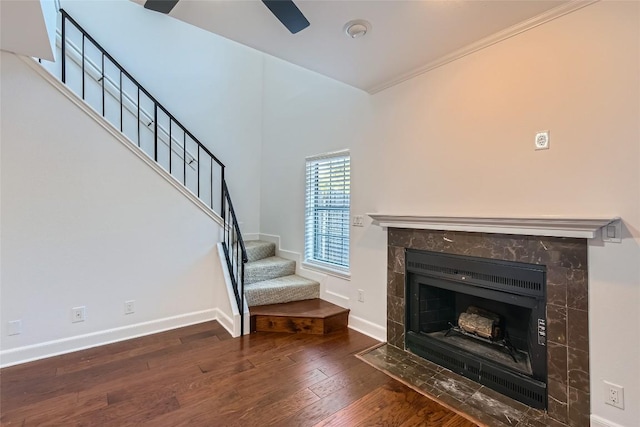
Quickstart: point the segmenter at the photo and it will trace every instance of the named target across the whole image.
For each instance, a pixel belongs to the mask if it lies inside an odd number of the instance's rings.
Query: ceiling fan
[[[261,0],[278,20],[293,34],[297,33],[310,25],[309,21],[305,17],[292,0]],[[179,0],[146,0],[144,7],[148,9],[167,14],[172,10]]]

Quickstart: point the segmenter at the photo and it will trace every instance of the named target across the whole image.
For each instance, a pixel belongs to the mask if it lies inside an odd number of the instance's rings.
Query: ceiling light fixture
[[[364,36],[371,29],[371,25],[368,21],[362,20],[353,20],[346,23],[344,27],[344,30],[347,35],[352,38],[358,38]]]

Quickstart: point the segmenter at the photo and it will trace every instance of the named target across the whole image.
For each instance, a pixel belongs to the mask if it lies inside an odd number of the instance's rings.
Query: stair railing
[[[241,335],[244,335],[244,264],[248,261],[246,250],[224,176],[225,165],[214,155],[160,103],[64,10],[60,8],[61,16],[61,80],[108,121],[117,128],[144,152],[195,195],[214,212],[214,198],[219,200],[219,214],[223,221],[223,248],[233,287],[235,299],[240,312],[241,326]],[[81,86],[74,89],[67,81],[67,75],[81,73]],[[98,105],[92,105],[90,101],[96,102],[96,97]],[[219,179],[220,186],[213,185]],[[220,191],[219,199],[214,192]],[[68,63],[73,64],[69,69]]]
[[[224,164],[189,131],[98,43],[63,9],[61,9],[61,81],[71,87],[67,81],[68,73],[81,71],[81,84],[75,92],[90,105],[89,95],[99,105],[91,105],[147,154],[179,181],[212,210],[217,211],[213,198],[220,191],[219,210],[222,211],[222,181],[224,181]],[[69,69],[68,49],[79,52],[80,59],[79,70]],[[90,70],[96,70],[100,75],[97,81],[91,79]],[[220,186],[214,185],[219,180]],[[71,30],[75,33],[70,37]]]
[[[224,251],[237,305],[240,312],[241,330],[240,334],[244,336],[244,271],[245,265],[248,261],[246,249],[233,206],[227,187],[226,182],[223,182],[223,216],[225,224],[224,230],[223,245]]]

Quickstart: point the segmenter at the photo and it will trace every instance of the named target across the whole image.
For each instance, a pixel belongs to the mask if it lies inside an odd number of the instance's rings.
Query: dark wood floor
[[[375,344],[374,340],[351,330],[323,336],[298,334],[260,333],[234,339],[215,321],[0,370],[0,408],[2,425],[47,426],[121,426],[146,424],[156,426],[354,426],[358,425],[471,427],[475,425],[357,359],[354,354]]]

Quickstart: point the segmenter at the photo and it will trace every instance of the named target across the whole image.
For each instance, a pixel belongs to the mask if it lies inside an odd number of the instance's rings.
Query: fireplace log
[[[470,306],[465,313],[461,313],[458,319],[458,326],[467,332],[472,333],[484,338],[491,339],[497,339],[500,335],[500,317],[497,315],[478,308]]]

